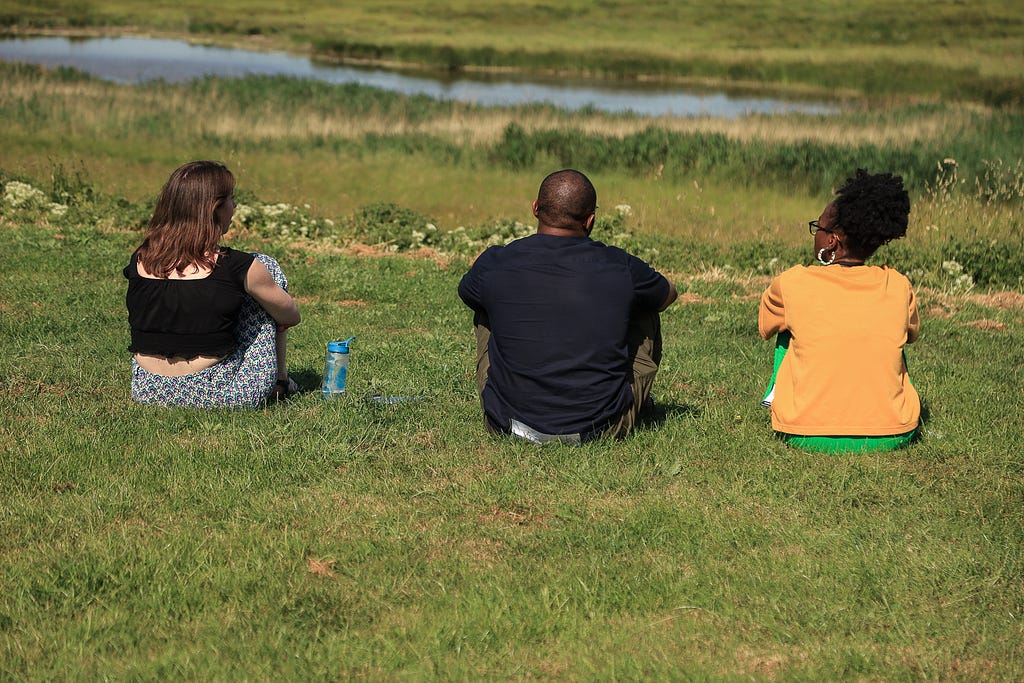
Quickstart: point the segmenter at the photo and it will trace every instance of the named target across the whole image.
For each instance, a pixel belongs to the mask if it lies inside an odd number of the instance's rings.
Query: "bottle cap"
[[[327,348],[328,352],[335,353],[349,353],[349,343],[354,340],[356,336],[354,336],[342,341],[329,342]]]

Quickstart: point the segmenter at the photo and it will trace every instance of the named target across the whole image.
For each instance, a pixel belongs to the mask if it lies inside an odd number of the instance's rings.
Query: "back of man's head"
[[[593,184],[583,173],[572,169],[565,169],[551,174],[545,178],[540,187],[537,199],[537,216],[541,227],[578,231],[584,229],[588,218],[596,209],[597,194]]]

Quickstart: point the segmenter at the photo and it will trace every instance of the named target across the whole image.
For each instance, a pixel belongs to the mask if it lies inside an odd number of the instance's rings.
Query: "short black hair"
[[[868,258],[881,246],[906,235],[910,207],[910,202],[901,177],[888,173],[870,174],[864,169],[858,169],[855,176],[847,179],[845,184],[835,192],[836,223],[846,236],[848,250],[863,258]]]
[[[540,185],[537,200],[538,217],[542,224],[556,228],[573,229],[585,224],[588,218],[596,209],[597,193],[591,181],[582,173],[573,169],[566,169],[549,174]]]

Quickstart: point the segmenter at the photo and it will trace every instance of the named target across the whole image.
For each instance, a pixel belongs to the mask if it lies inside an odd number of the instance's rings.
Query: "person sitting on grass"
[[[594,226],[597,194],[588,177],[570,168],[549,175],[541,185],[532,210],[538,221],[537,234],[485,250],[461,280],[457,293],[473,311],[477,348],[477,386],[488,431],[511,434],[536,443],[578,443],[600,437],[624,437],[630,433],[643,407],[651,410],[650,391],[661,360],[660,315],[677,297],[674,285],[639,258],[589,238]]]
[[[861,452],[891,450],[909,444],[919,424],[920,399],[908,376],[903,347],[918,338],[920,324],[914,292],[907,278],[889,267],[864,265],[880,246],[906,235],[910,203],[901,178],[887,173],[873,175],[860,168],[836,193],[836,197],[809,226],[819,266],[795,266],[778,275],[761,297],[758,321],[759,332],[766,340],[778,334],[774,382],[764,402],[770,404],[772,427],[790,444],[811,452]]]
[[[163,187],[143,240],[123,272],[128,281],[126,300],[131,335],[132,371],[131,396],[138,403],[196,407],[257,407],[269,399],[285,398],[299,389],[286,370],[286,329],[301,322],[297,304],[287,292],[287,281],[277,261],[266,255],[241,252],[218,244],[230,225],[234,211],[234,177],[224,165],[210,161],[194,161],[177,168]]]

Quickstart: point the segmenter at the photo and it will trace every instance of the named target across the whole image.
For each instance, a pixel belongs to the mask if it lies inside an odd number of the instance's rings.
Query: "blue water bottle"
[[[325,365],[322,383],[322,393],[324,398],[329,400],[341,396],[346,392],[347,370],[350,356],[349,351],[349,345],[356,337],[351,337],[343,341],[329,342],[327,346]]]

